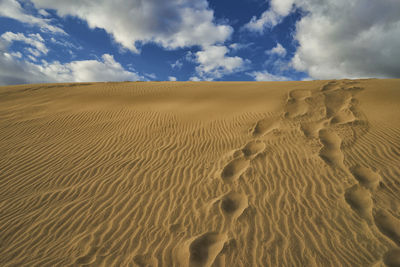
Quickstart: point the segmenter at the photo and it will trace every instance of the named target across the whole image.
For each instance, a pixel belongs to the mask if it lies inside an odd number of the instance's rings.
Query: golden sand
[[[326,266],[400,266],[400,80],[355,80],[295,82],[145,82],[25,85],[0,87],[0,266]]]

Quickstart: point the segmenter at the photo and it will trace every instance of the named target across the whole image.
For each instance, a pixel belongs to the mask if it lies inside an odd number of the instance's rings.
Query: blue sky
[[[27,83],[145,80],[186,80],[266,81],[348,78],[393,78],[400,77],[400,0],[337,0],[333,1],[305,0],[171,0],[167,1],[159,0],[73,0],[69,1],[47,0],[0,0],[0,85]]]

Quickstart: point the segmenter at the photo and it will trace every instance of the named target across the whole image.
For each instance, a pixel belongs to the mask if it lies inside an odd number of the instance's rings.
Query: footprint
[[[261,136],[267,134],[272,131],[278,127],[277,122],[271,118],[266,118],[257,122],[252,132],[253,137],[256,137]]]
[[[375,222],[380,231],[395,242],[396,244],[400,246],[400,220],[395,217],[388,212],[383,210],[380,210],[376,212],[374,216]]]
[[[342,88],[345,90],[350,92],[354,94],[359,92],[365,89],[361,87],[351,86],[352,87],[348,87]]]
[[[300,100],[298,99],[303,99],[307,98],[311,96],[311,92],[310,90],[298,89],[297,90],[293,90],[289,92],[288,97],[289,95],[289,99],[295,99]]]
[[[336,115],[332,118],[331,122],[335,124],[344,124],[352,122],[356,120],[356,117],[355,117],[353,112],[349,109],[344,109],[336,113]]]
[[[230,192],[221,199],[221,204],[220,206],[222,211],[225,216],[230,217],[234,220],[238,218],[248,206],[248,199],[246,195],[244,194],[234,192]]]
[[[343,80],[344,84],[348,85],[352,85],[360,83],[359,82],[355,80],[347,79],[345,79]]]
[[[355,185],[345,191],[345,199],[352,209],[356,212],[363,218],[370,222],[372,221],[372,206],[373,204],[370,193],[368,190],[358,185]]]
[[[400,248],[396,248],[388,251],[384,256],[384,263],[389,267],[399,267],[400,265]]]
[[[319,131],[319,135],[320,141],[323,146],[320,151],[319,154],[322,159],[328,164],[332,166],[339,167],[343,167],[343,161],[344,157],[341,151],[341,144],[342,140],[340,138],[335,132],[327,130],[328,129],[323,129]]]
[[[304,99],[296,99],[292,98],[288,100],[285,107],[285,112],[284,116],[287,118],[294,118],[302,116],[307,114],[309,105],[306,103]]]
[[[243,153],[246,158],[252,158],[256,156],[265,149],[265,143],[264,143],[260,141],[251,141],[244,146],[242,150]]]
[[[238,158],[233,160],[225,166],[221,174],[221,178],[226,182],[230,182],[236,179],[245,172],[248,167],[250,163],[250,161],[246,159],[242,158]]]
[[[327,121],[325,120],[321,120],[323,121],[312,122],[302,123],[300,127],[304,134],[307,138],[317,138],[319,135],[319,131],[327,125]]]
[[[370,169],[365,167],[360,166],[356,166],[352,168],[351,167],[350,171],[359,182],[361,185],[373,191],[378,187],[382,179],[381,179],[380,175],[374,172]]]
[[[336,113],[348,107],[349,109],[352,98],[352,94],[349,92],[341,90],[337,90],[335,91],[331,91],[324,93],[325,97],[326,114],[328,118],[335,116]]]
[[[321,91],[330,91],[340,89],[340,88],[339,84],[335,81],[331,81],[321,87]]]
[[[227,237],[225,234],[221,234],[214,232],[210,232],[204,234],[197,237],[190,243],[189,248],[189,266],[211,266],[220,252],[223,248],[226,241],[227,241]]]

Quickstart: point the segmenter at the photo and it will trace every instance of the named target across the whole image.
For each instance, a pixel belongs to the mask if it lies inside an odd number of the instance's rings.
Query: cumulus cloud
[[[35,67],[33,68],[30,67],[31,63],[24,61],[19,61],[17,56],[7,52],[3,51],[2,52],[0,48],[0,85],[19,84],[30,83],[49,82],[48,78]]]
[[[144,75],[148,78],[152,80],[155,80],[157,78],[156,74],[152,73],[145,73]]]
[[[10,54],[10,55],[16,58],[22,58],[22,54],[19,52],[13,52],[11,53]]]
[[[49,76],[54,77],[58,77],[59,73],[63,73],[68,74],[61,80],[66,81],[80,82],[101,81],[115,81],[138,80],[143,78],[136,73],[125,70],[120,63],[116,62],[113,56],[108,54],[103,54],[100,60],[91,60],[75,61],[65,64],[53,63],[44,65],[42,70],[46,73],[49,73]]]
[[[253,43],[249,42],[251,43],[233,43],[229,45],[229,48],[234,51],[243,50],[241,49],[246,49],[253,45]]]
[[[49,25],[49,20],[45,18],[50,14],[46,10],[53,9],[60,17],[71,16],[79,18],[87,22],[90,28],[101,28],[111,35],[116,42],[120,44],[122,48],[131,50],[136,53],[140,53],[140,47],[147,43],[155,43],[166,49],[173,49],[197,46],[202,50],[196,54],[193,52],[194,62],[198,64],[196,71],[199,77],[203,79],[214,79],[236,71],[245,62],[239,57],[227,57],[228,49],[222,44],[229,39],[233,31],[232,27],[223,23],[217,23],[214,19],[214,12],[209,7],[207,0],[192,1],[188,0],[173,0],[169,1],[159,0],[119,0],[118,5],[108,0],[88,0],[82,1],[78,0],[64,1],[42,0],[31,0],[34,6],[42,17],[38,18],[31,17]],[[13,5],[20,15],[26,13],[16,0],[3,0],[8,2],[8,10]],[[174,68],[179,69],[184,65],[181,59],[170,65]],[[28,49],[32,55],[26,57],[33,59],[39,55],[36,51]],[[22,21],[28,21],[24,18],[13,16]],[[239,49],[239,45],[234,45],[231,49]],[[218,64],[217,60],[222,60]]]
[[[209,46],[200,51],[199,51],[194,54],[194,61],[200,64],[196,67],[196,71],[199,77],[203,78],[205,80],[211,80],[220,78],[224,75],[230,74],[244,69],[245,65],[250,61],[244,60],[240,57],[236,56],[228,56],[227,54],[229,51],[226,46]]]
[[[41,16],[45,17],[49,17],[50,15],[47,11],[43,9],[39,9],[38,12]]]
[[[64,38],[57,38],[51,37],[50,40],[51,43],[61,46],[71,49],[79,49],[79,50],[83,49],[83,47],[79,45],[76,45],[69,41]]]
[[[0,44],[0,85],[32,83],[55,82],[82,82],[105,81],[115,81],[136,80],[143,79],[143,77],[134,72],[127,71],[122,67],[120,63],[116,62],[112,55],[104,54],[100,60],[88,60],[74,61],[63,64],[56,61],[50,63],[44,60],[39,64],[17,59],[19,57],[7,51],[5,46]]]
[[[297,25],[296,38],[299,44],[297,51],[293,59],[293,65],[296,69],[307,72],[311,77],[321,79],[335,78],[390,77],[400,77],[400,1],[394,0],[376,0],[372,1],[354,0],[337,0],[333,2],[322,2],[315,0],[301,3],[301,7],[310,13],[300,20]]]
[[[331,1],[309,0],[271,0],[269,9],[262,14],[260,18],[253,18],[244,28],[261,33],[266,29],[271,28],[279,23],[294,10],[301,10],[304,15],[297,23],[294,37],[298,44],[297,50],[292,60],[291,64],[296,70],[306,72],[310,77],[318,79],[378,77],[400,77],[400,21],[400,0],[373,0],[369,1],[359,0],[339,0]]]
[[[78,0],[65,1],[43,0],[31,0],[37,8],[52,9],[56,10],[58,15],[63,16],[71,15],[86,21],[91,28],[102,28],[113,36],[114,40],[119,43],[124,47],[134,52],[139,52],[138,45],[151,42],[156,43],[168,49],[173,49],[195,45],[206,46],[222,43],[230,36],[233,30],[229,25],[215,24],[213,11],[208,6],[208,2],[204,0],[193,1],[187,0],[172,0],[168,1],[160,0],[119,0],[117,4],[108,0],[88,0],[84,1]]]
[[[197,82],[202,80],[200,78],[196,76],[193,76],[189,78],[190,81],[194,81]]]
[[[72,61],[67,63],[61,63],[57,61],[49,62],[42,60],[37,64],[37,57],[48,53],[48,49],[45,44],[45,41],[40,34],[26,34],[21,33],[5,32],[0,37],[0,85],[31,83],[56,82],[82,82],[140,80],[144,78],[135,72],[125,70],[121,64],[115,61],[114,56],[107,54],[102,55],[101,59]],[[10,46],[16,41],[22,42],[30,46],[24,50],[31,54],[23,54],[18,51],[10,51]],[[26,60],[28,57],[31,61]]]
[[[277,43],[277,45],[270,50],[268,50],[267,49],[266,54],[271,55],[277,55],[281,57],[284,57],[285,56],[287,52],[285,48],[279,43]]]
[[[56,26],[52,25],[50,19],[39,18],[27,13],[21,6],[21,4],[16,0],[0,0],[0,16],[11,18],[28,24],[33,25],[40,27],[42,31],[46,31],[48,32],[66,34],[64,30]],[[39,14],[44,14],[42,10]]]
[[[255,71],[247,74],[251,76],[257,81],[285,81],[289,80],[287,77],[279,75],[275,75],[270,73],[267,71]]]
[[[169,76],[168,79],[170,81],[177,81],[177,78],[173,76]]]
[[[33,47],[34,48],[28,48],[26,49],[28,52],[36,57],[40,56],[42,54],[47,54],[48,52],[49,51],[44,42],[44,40],[41,35],[37,33],[35,34],[29,34],[26,36],[22,33],[4,32],[0,37],[1,41],[6,42],[8,46],[12,44],[13,42],[18,41],[23,42]]]
[[[182,68],[183,64],[182,60],[180,59],[176,60],[173,64],[172,62],[171,67],[175,69],[179,69]]]
[[[270,7],[267,11],[263,12],[259,19],[254,16],[244,27],[245,29],[256,32],[263,32],[267,28],[271,28],[280,23],[283,19],[285,17],[292,11],[295,0],[270,0]]]

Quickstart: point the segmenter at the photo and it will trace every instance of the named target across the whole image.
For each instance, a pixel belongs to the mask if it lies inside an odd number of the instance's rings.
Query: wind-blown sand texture
[[[400,266],[400,80],[371,80],[354,80],[295,82],[146,82],[24,85],[0,87],[0,266],[330,266]]]

